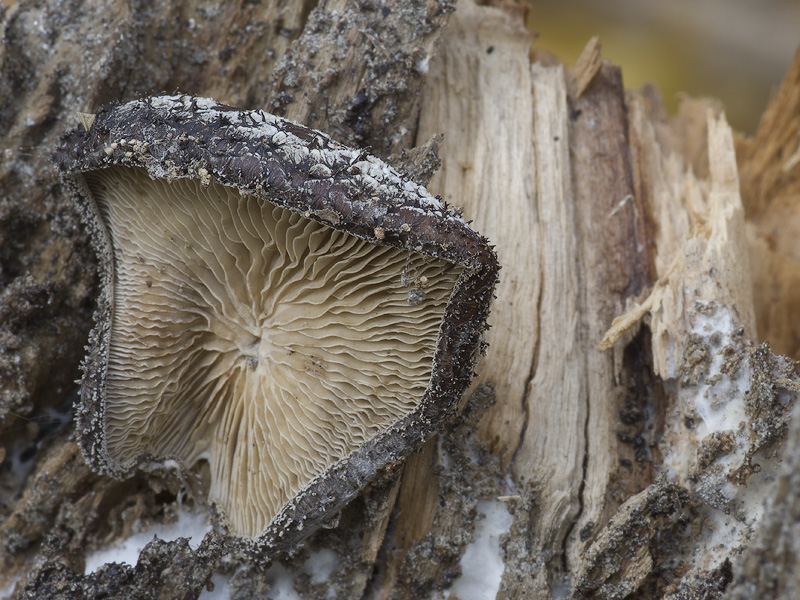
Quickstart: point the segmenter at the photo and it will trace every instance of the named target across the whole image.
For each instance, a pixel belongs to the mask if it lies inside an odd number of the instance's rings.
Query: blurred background
[[[682,92],[693,97],[708,96],[720,99],[725,106],[728,120],[734,128],[745,134],[753,134],[770,96],[782,79],[800,42],[800,0],[529,0],[532,7],[528,15],[528,27],[539,35],[534,47],[551,52],[568,65],[574,64],[588,40],[594,35],[601,36],[603,56],[622,67],[625,87],[636,90],[646,83],[654,83],[660,91],[668,111],[674,115]]]

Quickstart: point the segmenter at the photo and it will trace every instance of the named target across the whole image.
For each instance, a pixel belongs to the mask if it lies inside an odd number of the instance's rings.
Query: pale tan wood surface
[[[445,133],[441,156],[442,166],[431,181],[428,189],[441,195],[448,203],[464,207],[464,214],[475,221],[475,227],[495,244],[503,269],[489,321],[492,327],[487,337],[492,350],[481,362],[475,386],[483,382],[491,383],[501,401],[491,409],[481,425],[483,434],[508,465],[515,451],[525,422],[520,418],[539,335],[537,311],[541,286],[541,234],[536,212],[536,170],[533,141],[530,134],[533,122],[533,99],[528,51],[533,38],[515,17],[497,9],[478,7],[470,0],[462,3],[450,23],[425,85],[418,136],[423,140],[437,132]]]

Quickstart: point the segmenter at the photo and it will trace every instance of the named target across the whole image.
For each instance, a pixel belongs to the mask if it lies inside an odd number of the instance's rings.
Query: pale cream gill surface
[[[197,180],[152,180],[143,169],[115,167],[87,174],[88,183],[113,239],[116,267],[115,302],[106,386],[106,440],[112,460],[127,461],[145,453],[180,460],[187,468],[207,458],[211,474],[210,498],[223,506],[234,530],[241,535],[257,536],[285,504],[317,475],[412,410],[428,386],[434,350],[445,306],[462,267],[394,248],[376,246],[215,182],[205,188]]]

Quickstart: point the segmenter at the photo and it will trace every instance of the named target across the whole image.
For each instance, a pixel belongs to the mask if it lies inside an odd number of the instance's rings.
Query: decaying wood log
[[[3,5],[0,64],[0,333],[0,592],[28,598],[197,597],[213,581],[230,595],[257,596],[288,582],[304,597],[434,598],[448,590],[460,596],[511,598],[732,598],[797,596],[799,413],[793,409],[798,391],[800,260],[800,52],[753,140],[732,134],[718,102],[686,99],[677,117],[667,118],[655,90],[625,91],[621,70],[602,58],[599,40],[592,40],[572,69],[534,50],[519,5],[478,6],[472,0],[341,2],[239,2],[220,6],[191,1],[152,6],[74,2],[68,12],[49,1]],[[345,143],[364,146],[425,181],[441,160],[428,188],[464,213],[495,244],[503,268],[487,336],[490,346],[456,421],[407,460],[401,472],[382,479],[293,555],[266,566],[226,557],[220,532],[210,531],[204,540],[150,542],[135,565],[105,565],[85,574],[87,555],[204,504],[193,480],[168,468],[120,482],[93,474],[83,462],[67,423],[93,306],[94,264],[84,232],[48,161],[60,134],[103,105],[176,88],[244,108],[264,108],[329,132]]]

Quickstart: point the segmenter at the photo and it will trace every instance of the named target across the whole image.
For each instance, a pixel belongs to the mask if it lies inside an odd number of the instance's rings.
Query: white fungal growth
[[[328,178],[332,176],[332,172],[331,169],[323,164],[313,164],[309,170],[309,175],[316,178]]]
[[[766,498],[772,495],[779,462],[771,453],[760,449],[761,442],[753,429],[756,416],[751,406],[760,392],[753,388],[756,374],[749,360],[740,358],[746,349],[739,330],[728,308],[723,305],[696,301],[689,309],[692,327],[674,382],[666,382],[676,387],[678,399],[677,410],[668,416],[661,450],[668,476],[693,491],[703,502],[699,510],[703,513],[706,526],[701,534],[694,538],[698,544],[686,547],[686,559],[703,568],[713,568],[730,555],[731,550],[747,542],[753,525],[761,519]],[[758,349],[752,348],[748,351],[753,355]]]

